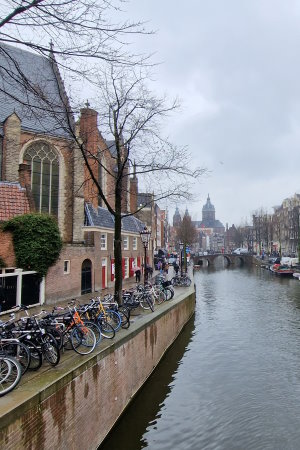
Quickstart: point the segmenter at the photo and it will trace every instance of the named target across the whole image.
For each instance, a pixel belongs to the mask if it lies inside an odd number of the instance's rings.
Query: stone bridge
[[[223,254],[219,253],[217,254],[198,256],[193,256],[194,269],[197,269],[197,266],[205,266],[214,265],[218,261],[225,261],[226,265],[251,265],[253,262],[253,256],[249,254],[243,254],[239,255],[233,254]]]

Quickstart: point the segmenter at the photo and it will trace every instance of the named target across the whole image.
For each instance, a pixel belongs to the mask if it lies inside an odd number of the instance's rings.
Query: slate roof
[[[1,125],[13,112],[16,112],[21,121],[22,129],[39,133],[63,137],[68,137],[66,116],[61,98],[60,97],[53,66],[50,59],[44,56],[38,55],[22,49],[1,43],[0,48],[0,121]],[[24,75],[30,82],[28,86],[24,88]],[[63,90],[62,81],[61,88]]]
[[[114,218],[112,214],[105,208],[99,207],[96,209],[89,203],[85,203],[85,213],[86,217],[85,224],[87,226],[103,228],[107,228],[114,229]],[[127,216],[122,218],[122,230],[135,233],[138,233],[144,228],[145,224],[135,217],[133,216]]]
[[[26,191],[19,183],[7,182],[0,182],[0,222],[8,220],[16,216],[31,212],[30,209],[28,199],[26,195]]]
[[[141,205],[147,205],[147,207],[150,207],[153,200],[153,195],[149,193],[139,193],[137,197],[137,203],[138,207]]]

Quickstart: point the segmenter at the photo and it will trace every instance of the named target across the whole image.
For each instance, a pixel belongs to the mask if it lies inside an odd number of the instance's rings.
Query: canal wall
[[[45,372],[24,383],[14,391],[0,399],[0,447],[7,450],[18,449],[42,450],[53,449],[96,449],[106,436],[139,389],[143,385],[166,351],[176,338],[194,312],[195,306],[195,288],[180,288],[177,298],[158,307],[155,312],[136,317],[128,330],[121,330],[111,343],[101,343],[99,350],[85,357],[78,355],[65,360],[55,368],[50,368]]]

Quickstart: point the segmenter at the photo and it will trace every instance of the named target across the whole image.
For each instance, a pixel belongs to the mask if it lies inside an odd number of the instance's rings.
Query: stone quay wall
[[[169,347],[174,341],[195,310],[195,294],[194,287],[180,288],[176,298],[159,306],[153,313],[148,313],[136,318],[128,330],[121,330],[109,344],[100,343],[100,349],[92,354],[83,357],[79,355],[73,357],[37,376],[32,380],[22,383],[20,387],[0,399],[0,448],[8,450],[16,449],[45,450],[76,449],[80,448],[97,449],[137,392],[145,382]]]

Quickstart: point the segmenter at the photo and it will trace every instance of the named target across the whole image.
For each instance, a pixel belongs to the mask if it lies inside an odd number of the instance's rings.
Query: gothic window
[[[59,162],[57,153],[50,145],[44,142],[39,142],[30,146],[26,151],[24,155],[24,159],[31,167],[31,187],[37,211],[51,214],[57,216],[58,212],[59,175]]]

